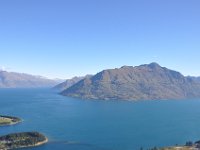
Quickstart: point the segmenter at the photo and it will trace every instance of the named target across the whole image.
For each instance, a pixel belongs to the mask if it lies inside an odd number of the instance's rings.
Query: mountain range
[[[0,70],[0,88],[31,88],[48,87],[52,87],[62,82],[63,82],[63,80],[57,79],[54,80],[48,79],[44,77],[31,75],[22,73],[10,72]]]
[[[120,68],[104,70],[100,72],[93,76],[86,77],[69,87],[68,87],[60,93],[65,96],[74,97],[85,99],[99,99],[106,100],[110,99],[129,100],[147,100],[170,99],[177,99],[200,98],[200,82],[199,78],[193,77],[185,77],[180,73],[176,71],[163,67],[156,63],[152,63],[150,64],[146,64],[134,67],[130,66],[124,66]]]

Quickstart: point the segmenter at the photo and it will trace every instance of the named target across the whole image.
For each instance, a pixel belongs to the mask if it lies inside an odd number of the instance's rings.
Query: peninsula
[[[0,126],[13,125],[21,122],[22,120],[19,118],[10,116],[6,116],[0,115]]]
[[[0,149],[3,150],[13,149],[22,148],[33,147],[42,145],[48,142],[48,141],[47,137],[46,137],[40,133],[36,132],[24,132],[20,133],[16,133],[5,135],[0,137]]]

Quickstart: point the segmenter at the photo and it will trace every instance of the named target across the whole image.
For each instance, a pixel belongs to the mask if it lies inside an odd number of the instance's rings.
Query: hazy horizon
[[[57,77],[51,78],[47,76],[45,76],[38,74],[34,74],[23,72],[18,72],[6,70],[6,68],[2,67],[4,68],[0,68],[0,71],[12,72],[17,73],[27,74],[31,75],[44,77],[50,79],[59,79],[57,80],[61,79],[59,80],[71,79],[75,77],[80,77],[88,75],[94,75],[104,70],[110,69],[114,69],[123,67],[123,66],[127,66],[128,65],[124,65],[119,67],[111,68],[106,68],[96,72],[92,74],[87,74],[79,75],[75,75],[70,77],[62,78]],[[186,75],[182,74],[185,76],[198,77],[200,77],[199,75],[195,76],[196,75]],[[139,64],[141,65],[131,66],[134,67],[142,65],[146,65],[144,64]],[[174,69],[169,68],[168,69],[172,70],[177,71],[179,72],[179,71]],[[154,63],[158,63],[156,62],[151,62],[147,64]],[[165,67],[168,68],[165,66],[160,66],[163,67]],[[183,74],[182,73],[182,72],[179,73]]]
[[[107,69],[118,68],[125,65],[130,66],[136,66],[153,62],[157,62],[162,66],[181,72],[183,75],[200,76],[200,72],[198,63],[200,55],[200,47],[199,43],[200,39],[200,22],[199,17],[200,11],[199,7],[200,1],[196,0],[192,1],[182,0],[170,0],[166,1],[154,0],[150,1],[146,0],[135,1],[127,0],[120,0],[112,1],[108,0],[96,1],[88,0],[84,1],[78,0],[73,1],[59,0],[28,0],[20,0],[16,1],[10,0],[0,2],[0,41],[1,39],[0,50],[1,57],[0,62],[0,69],[16,72],[38,75],[50,78],[59,78],[63,79],[90,74],[94,74],[102,70]]]

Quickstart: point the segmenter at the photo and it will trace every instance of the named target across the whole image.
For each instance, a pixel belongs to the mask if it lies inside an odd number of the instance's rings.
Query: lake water
[[[191,140],[195,141],[200,139],[200,100],[187,100],[175,101],[171,100],[163,101],[142,101],[138,102],[118,101],[100,101],[80,100],[61,96],[50,90],[46,89],[0,89],[0,114],[17,116],[25,120],[21,123],[14,126],[0,127],[0,135],[16,132],[31,131],[38,131],[45,134],[49,139],[49,143],[40,147],[30,149],[35,150],[138,150],[142,147],[146,148],[156,146],[167,146],[177,144],[184,144],[186,141]]]

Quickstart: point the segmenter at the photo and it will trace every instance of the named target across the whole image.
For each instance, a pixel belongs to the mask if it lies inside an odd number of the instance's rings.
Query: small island
[[[0,126],[13,125],[21,122],[22,120],[19,118],[10,116],[6,116],[0,115]]]
[[[40,133],[36,132],[23,132],[21,133],[16,133],[5,135],[0,137],[0,149],[3,150],[12,149],[23,148],[39,146],[48,142],[48,141],[47,137],[46,137]]]

